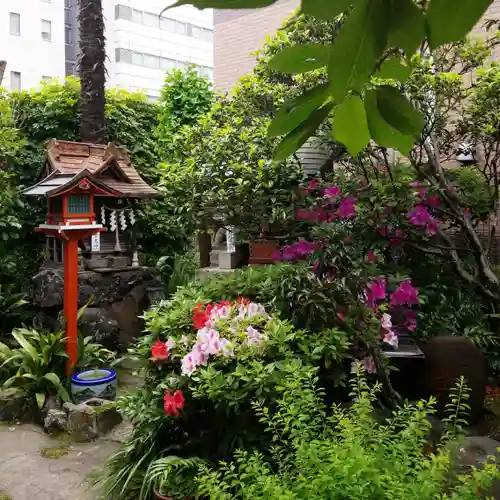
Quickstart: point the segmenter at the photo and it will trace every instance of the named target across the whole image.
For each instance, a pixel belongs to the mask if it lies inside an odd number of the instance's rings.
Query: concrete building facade
[[[65,74],[64,12],[64,0],[1,0],[0,5],[0,60],[5,60],[7,64],[5,70],[2,86],[10,90],[19,90],[37,86],[42,79],[53,78],[63,78]]]
[[[150,98],[156,99],[163,84],[166,72],[174,68],[183,68],[190,64],[195,64],[203,75],[212,78],[213,58],[213,12],[209,10],[198,10],[191,6],[183,6],[160,14],[169,1],[165,0],[102,0],[105,18],[108,83],[109,87],[119,87],[128,90],[144,90]],[[0,60],[7,60],[7,65],[3,85],[12,90],[36,87],[42,79],[48,77],[61,79],[78,71],[79,44],[78,23],[78,0],[1,0],[0,5]]]

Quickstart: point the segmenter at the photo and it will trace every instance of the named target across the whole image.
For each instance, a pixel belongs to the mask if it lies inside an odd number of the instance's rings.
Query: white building
[[[64,78],[65,74],[64,12],[64,0],[0,0],[0,60],[5,60],[7,64],[2,85],[11,90],[19,90],[37,86],[42,79],[54,77]]]
[[[202,11],[190,6],[183,6],[164,12],[160,18],[159,14],[167,4],[167,0],[114,0],[113,21],[107,20],[107,35],[109,84],[113,86],[119,86],[128,90],[144,89],[151,98],[157,98],[165,78],[165,72],[175,68],[182,68],[189,64],[197,65],[201,74],[212,78],[213,58],[213,12],[206,10]]]
[[[213,63],[213,12],[208,10],[200,11],[191,6],[184,6],[159,14],[173,0],[102,0],[106,25],[107,77],[108,87],[119,87],[129,90],[143,90],[153,99],[157,98],[164,81],[166,72],[174,68],[182,68],[189,64],[195,64],[201,73],[211,78]],[[43,78],[50,77],[63,78],[68,75],[77,73],[78,61],[78,0],[0,0],[0,60],[7,60],[7,66],[3,85],[12,90],[36,87]]]

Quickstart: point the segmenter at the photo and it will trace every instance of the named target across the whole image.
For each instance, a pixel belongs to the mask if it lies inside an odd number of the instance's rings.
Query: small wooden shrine
[[[113,144],[100,145],[53,140],[47,145],[47,160],[38,183],[24,191],[24,195],[46,197],[48,205],[46,222],[35,229],[46,236],[47,262],[64,266],[64,313],[66,320],[68,363],[68,375],[74,369],[77,359],[77,332],[79,249],[87,257],[86,262],[88,268],[106,270],[139,266],[136,241],[131,237],[136,219],[131,200],[157,197],[158,192],[147,184],[134,169],[126,152]]]
[[[129,157],[125,151],[113,144],[101,145],[54,140],[47,144],[47,160],[38,183],[25,191],[26,195],[47,197],[48,206],[47,221],[37,229],[46,235],[46,266],[62,266],[64,262],[64,245],[60,230],[69,226],[100,224],[103,230],[84,237],[78,243],[81,256],[80,262],[88,269],[96,270],[107,269],[119,269],[139,266],[135,228],[136,216],[134,202],[139,199],[145,199],[157,197],[159,193],[142,179],[132,165]]]

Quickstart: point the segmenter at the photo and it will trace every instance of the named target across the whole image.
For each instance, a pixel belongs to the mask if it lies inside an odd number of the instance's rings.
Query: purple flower
[[[342,219],[351,218],[355,216],[356,212],[356,206],[357,200],[353,197],[346,197],[340,202],[338,210],[338,216]]]
[[[426,227],[426,232],[428,236],[432,236],[436,234],[439,226],[437,222],[434,220],[433,220],[429,222]]]
[[[367,284],[365,290],[365,294],[367,305],[372,308],[376,306],[376,301],[385,299],[387,295],[386,286],[386,279],[376,279]]]
[[[331,186],[329,187],[324,189],[323,192],[323,196],[327,198],[336,198],[341,195],[341,191],[339,187],[337,186]]]
[[[419,294],[417,289],[413,287],[411,278],[400,283],[396,290],[392,294],[390,298],[390,306],[399,306],[406,305],[410,306],[419,304]]]
[[[301,239],[293,244],[287,246],[282,249],[282,256],[283,260],[288,260],[292,261],[306,256],[312,253],[318,247],[317,243],[310,242],[303,239]]]
[[[427,226],[432,217],[428,210],[424,207],[420,205],[417,205],[410,210],[407,215],[411,223],[416,226],[423,227]]]

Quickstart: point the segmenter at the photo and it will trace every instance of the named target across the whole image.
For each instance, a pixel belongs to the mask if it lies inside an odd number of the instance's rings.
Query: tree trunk
[[[104,29],[104,19],[102,5],[102,0],[79,0],[79,13],[78,17],[80,34],[80,60],[79,67],[81,83],[81,88],[79,106],[81,116],[80,133],[82,142],[104,143],[105,137],[105,57],[106,59]]]

